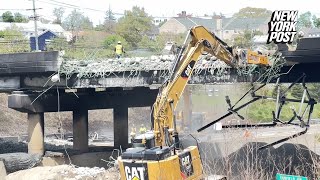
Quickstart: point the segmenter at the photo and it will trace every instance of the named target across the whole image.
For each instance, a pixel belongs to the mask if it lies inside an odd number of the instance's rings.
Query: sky
[[[41,9],[37,11],[39,15],[47,19],[54,19],[52,12],[54,8],[63,6],[66,11],[64,18],[75,8],[71,8],[75,6],[80,7],[80,10],[92,20],[95,25],[102,23],[105,16],[104,12],[108,10],[109,5],[113,12],[122,14],[126,10],[130,10],[134,6],[144,7],[147,13],[155,17],[172,17],[184,10],[189,14],[193,14],[195,16],[202,16],[206,14],[210,15],[214,12],[223,14],[228,17],[232,16],[232,14],[237,12],[239,9],[250,6],[251,7],[266,8],[270,10],[297,10],[301,13],[309,11],[316,15],[318,17],[320,17],[320,11],[318,6],[319,0],[238,0],[35,0],[36,7]],[[12,12],[20,12],[26,15],[32,15],[32,11],[25,11],[32,8],[32,0],[0,0],[0,12],[1,14],[7,10],[12,10]]]

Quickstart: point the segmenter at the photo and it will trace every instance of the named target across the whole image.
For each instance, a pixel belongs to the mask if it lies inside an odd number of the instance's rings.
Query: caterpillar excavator
[[[129,148],[118,158],[118,162],[120,170],[121,180],[193,180],[204,179],[200,154],[197,146],[192,146],[184,148],[180,146],[179,138],[176,125],[175,115],[174,111],[192,73],[196,63],[201,55],[208,53],[216,57],[232,67],[237,67],[246,64],[253,64],[268,65],[268,61],[266,57],[257,53],[249,52],[249,56],[245,56],[245,58],[212,33],[202,26],[196,26],[191,28],[185,40],[184,46],[176,57],[174,64],[171,70],[171,75],[159,89],[159,93],[153,106],[151,118],[152,126],[151,130],[143,134],[137,135],[133,134],[131,139],[133,148]]]

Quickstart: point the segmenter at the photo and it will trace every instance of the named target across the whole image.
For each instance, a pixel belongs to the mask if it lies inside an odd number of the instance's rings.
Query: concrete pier
[[[78,150],[81,152],[88,152],[89,148],[88,143],[88,110],[84,109],[78,109],[73,111],[73,149]]]
[[[122,149],[124,149],[128,147],[128,107],[124,105],[119,105],[113,108],[114,127],[114,147],[119,149],[120,145]]]
[[[43,155],[44,153],[44,113],[28,113],[28,153],[33,154],[39,154]]]

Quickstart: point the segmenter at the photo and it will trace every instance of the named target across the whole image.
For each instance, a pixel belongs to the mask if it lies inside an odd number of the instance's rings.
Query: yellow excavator
[[[171,75],[164,84],[160,87],[158,95],[152,109],[151,121],[153,125],[151,131],[138,135],[132,135],[132,148],[128,148],[118,159],[118,162],[120,170],[121,180],[195,180],[204,178],[199,150],[197,146],[192,146],[182,149],[180,145],[176,124],[175,115],[174,111],[192,73],[196,63],[201,55],[209,53],[233,67],[237,67],[246,63],[252,63],[256,64],[267,65],[267,59],[263,55],[252,53],[244,59],[234,50],[212,33],[202,26],[192,27],[185,40],[185,43],[176,59],[171,71]]]

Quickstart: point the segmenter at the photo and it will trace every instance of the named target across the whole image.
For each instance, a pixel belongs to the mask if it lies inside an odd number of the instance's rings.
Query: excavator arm
[[[199,180],[204,178],[199,150],[197,146],[191,146],[184,148],[179,148],[179,142],[178,133],[176,128],[174,111],[193,71],[196,63],[201,55],[209,53],[221,60],[232,67],[236,67],[242,64],[243,62],[236,53],[221,40],[202,26],[196,26],[191,29],[188,36],[185,41],[184,46],[175,61],[170,76],[160,89],[156,101],[153,106],[153,130],[140,135],[136,137],[133,132],[132,143],[133,147],[126,150],[118,159],[120,170],[121,180],[144,179],[152,180],[173,179]],[[259,64],[259,58],[254,60]]]
[[[235,67],[239,65],[239,60],[236,55],[233,54],[232,49],[212,33],[202,26],[196,26],[191,29],[188,36],[192,39],[185,49],[184,54],[181,53],[177,58],[171,76],[160,90],[153,108],[153,125],[155,137],[155,142],[156,146],[170,146],[178,142],[178,134],[176,127],[174,115],[174,111],[193,71],[196,63],[201,55],[209,53],[221,60],[232,67]]]

